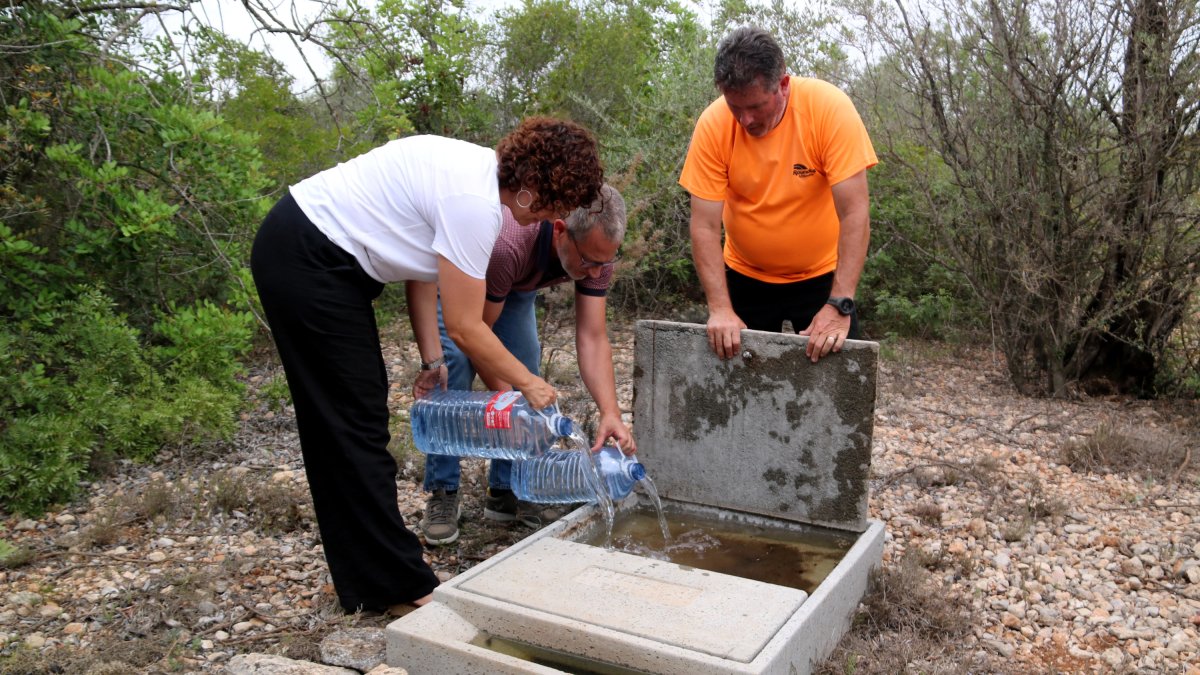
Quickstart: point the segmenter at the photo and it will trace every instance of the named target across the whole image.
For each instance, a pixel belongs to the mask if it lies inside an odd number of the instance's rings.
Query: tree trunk
[[[1171,215],[1164,210],[1172,202],[1162,194],[1173,146],[1179,139],[1177,86],[1172,79],[1172,27],[1165,0],[1134,0],[1128,29],[1122,83],[1123,106],[1118,127],[1122,184],[1114,209],[1116,230],[1122,234],[1114,240],[1103,278],[1085,316],[1087,320],[1098,320],[1105,329],[1086,336],[1073,350],[1067,365],[1070,375],[1090,391],[1101,393],[1108,389],[1144,396],[1152,396],[1159,363],[1154,354],[1161,354],[1170,335],[1182,318],[1192,288],[1181,269],[1172,267],[1171,251],[1164,248],[1163,260],[1153,261],[1162,268],[1158,274],[1147,273],[1150,240],[1173,227]]]

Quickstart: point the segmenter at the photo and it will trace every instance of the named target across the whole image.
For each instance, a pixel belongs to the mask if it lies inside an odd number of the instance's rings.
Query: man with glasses
[[[506,216],[492,252],[486,274],[487,295],[483,318],[507,349],[535,374],[539,373],[541,352],[534,305],[538,289],[573,280],[575,284],[576,342],[580,373],[601,414],[592,451],[613,438],[627,454],[637,449],[632,434],[622,420],[617,399],[611,347],[607,334],[606,296],[625,231],[626,215],[624,200],[616,189],[604,184],[599,197],[590,207],[578,209],[563,219],[542,222],[539,226],[523,226]],[[460,461],[454,456],[430,455],[426,457],[424,489],[431,493],[420,526],[429,545],[444,545],[458,540]],[[520,503],[510,489],[511,461],[491,459],[484,517],[499,522],[518,521],[537,528],[564,515],[572,506]],[[454,390],[470,390],[477,370],[447,335],[438,312],[445,363],[447,388]],[[487,391],[510,390],[510,385],[479,372]]]
[[[695,265],[706,295],[709,312],[707,332],[711,348],[723,360],[740,354],[741,329],[781,332],[785,320],[800,334],[809,336],[806,353],[813,363],[829,353],[840,351],[846,339],[859,337],[854,297],[867,252],[870,233],[867,170],[878,163],[869,136],[851,100],[832,83],[788,75],[782,50],[772,36],[759,28],[745,27],[734,30],[718,44],[713,80],[722,95],[704,111],[697,122],[679,182],[691,195],[690,231]]]

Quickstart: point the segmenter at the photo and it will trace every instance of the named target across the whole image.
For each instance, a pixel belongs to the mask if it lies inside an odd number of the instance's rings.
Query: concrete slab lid
[[[482,574],[461,583],[459,590],[568,619],[584,622],[684,649],[749,664],[808,597],[804,591],[693,568],[555,538],[545,538],[530,545]]]
[[[722,361],[711,351],[705,325],[641,320],[636,326],[636,362],[634,370],[634,417],[637,421],[639,456],[662,498],[858,532],[866,530],[878,366],[878,344],[848,340],[842,352],[813,363],[805,357],[806,336],[743,330],[741,354]]]

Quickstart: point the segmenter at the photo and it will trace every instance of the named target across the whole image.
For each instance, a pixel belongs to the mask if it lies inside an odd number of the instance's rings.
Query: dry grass
[[[123,519],[118,500],[106,505],[97,513],[90,526],[80,532],[78,544],[86,547],[106,547],[114,544],[120,539]]]
[[[211,513],[231,514],[235,511],[248,511],[251,504],[251,490],[252,486],[245,473],[230,471],[216,473],[209,485],[208,498]]]
[[[143,490],[141,495],[130,500],[130,505],[133,515],[152,522],[157,518],[169,518],[176,513],[184,501],[181,497],[179,488],[173,484],[161,479],[153,479]]]
[[[92,644],[85,649],[67,645],[45,652],[23,646],[0,660],[0,675],[29,675],[51,673],[73,673],[96,675],[182,671],[174,661],[189,647],[180,632],[168,627],[167,621],[175,622],[184,617],[180,610],[184,603],[175,599],[158,595],[157,588],[147,592],[128,592],[113,600],[113,605],[95,608],[95,619],[105,625],[105,630],[90,637]]]
[[[946,591],[937,585],[929,568],[945,564],[959,564],[954,558],[933,557],[922,551],[911,551],[896,564],[872,571],[869,589],[851,623],[851,628],[828,659],[814,670],[820,675],[892,675],[903,673],[953,674],[1006,672],[1002,662],[980,655],[964,660],[963,638],[969,634],[976,621],[968,598]]]
[[[421,454],[412,442],[411,422],[406,418],[402,419],[397,416],[393,416],[391,421],[390,438],[388,446],[388,450],[399,466],[404,466],[407,462],[420,458]]]
[[[927,500],[918,503],[910,509],[910,514],[930,527],[938,527],[942,524],[943,508],[935,502],[931,500]]]
[[[36,558],[36,552],[28,548],[20,546],[15,546],[3,539],[0,539],[0,569],[15,569],[28,564]]]
[[[1065,516],[1070,508],[1068,504],[1048,492],[1040,479],[1029,476],[1029,482],[1017,493],[1024,496],[1001,500],[1002,507],[998,511],[1001,537],[1009,543],[1024,540],[1037,522],[1059,520]]]
[[[307,490],[291,485],[269,483],[257,490],[253,497],[254,514],[260,530],[269,535],[291,532],[302,528],[307,521],[316,521],[311,506],[311,499]]]
[[[1065,445],[1061,450],[1060,461],[1074,470],[1095,473],[1106,472],[1124,474],[1134,474],[1161,481],[1173,481],[1178,479],[1181,473],[1192,468],[1195,461],[1192,448],[1196,441],[1184,435],[1161,429],[1129,429],[1105,424],[1098,427],[1088,438]]]

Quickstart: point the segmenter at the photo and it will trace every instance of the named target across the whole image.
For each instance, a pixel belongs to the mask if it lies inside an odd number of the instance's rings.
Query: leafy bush
[[[112,302],[99,290],[89,289],[41,316],[42,322],[0,327],[0,344],[9,356],[8,367],[0,373],[0,416],[7,421],[0,428],[0,490],[7,508],[36,514],[52,503],[71,498],[95,455],[112,455],[146,459],[164,445],[190,439],[231,435],[241,393],[229,384],[234,372],[226,368],[224,381],[182,359],[160,373],[154,362],[170,360],[175,346],[146,349],[135,330],[113,311]],[[214,324],[226,329],[230,345],[248,344],[250,327],[227,312],[215,314]],[[240,333],[230,328],[241,323]]]
[[[96,42],[106,19],[90,14],[67,20],[64,7],[32,2],[6,11],[0,41],[14,49],[0,66],[0,100],[10,103],[0,112],[0,294],[0,350],[8,359],[0,377],[0,507],[32,513],[72,496],[94,460],[112,457],[150,458],[162,445],[231,434],[239,407],[238,360],[250,346],[254,323],[247,309],[251,298],[244,263],[251,232],[265,208],[258,191],[265,185],[253,136],[230,129],[219,116],[197,104],[177,77],[166,71],[150,78],[101,57]]]

